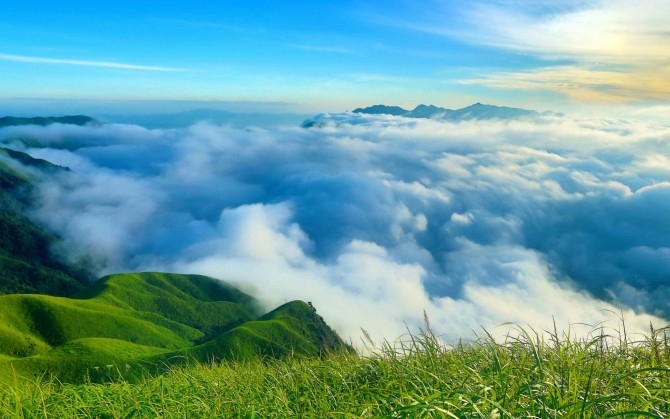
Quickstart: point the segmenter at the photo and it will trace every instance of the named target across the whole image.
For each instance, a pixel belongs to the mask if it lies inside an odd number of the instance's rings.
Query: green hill
[[[312,306],[302,302],[289,303],[264,315],[253,298],[224,282],[203,276],[159,273],[115,274],[89,284],[85,274],[59,262],[49,250],[59,239],[26,216],[34,198],[34,183],[40,176],[53,176],[66,169],[12,149],[0,147],[0,382],[20,377],[51,375],[63,382],[105,381],[122,375],[127,379],[136,379],[191,360],[208,361],[215,359],[250,359],[255,357],[314,356],[348,348],[315,311]],[[64,123],[90,123],[85,119],[43,119],[0,118],[0,125]]]
[[[184,354],[199,359],[228,358],[241,359],[248,359],[258,356],[267,356],[274,357],[288,355],[297,355],[320,356],[343,349],[343,342],[339,337],[316,312],[313,307],[302,301],[291,301],[253,321],[250,321],[230,330],[207,343],[185,350]]]
[[[131,310],[150,316],[156,315],[167,320],[194,328],[203,333],[199,338],[206,339],[223,332],[238,324],[255,318],[258,312],[252,297],[221,281],[203,276],[195,275],[183,275],[164,273],[143,273],[139,274],[117,274],[108,276],[97,281],[74,297],[89,299],[122,309]]]
[[[25,215],[33,197],[33,182],[28,168],[49,175],[66,169],[43,160],[34,158],[22,152],[0,147],[0,294],[23,293],[34,293],[56,295],[68,295],[83,287],[87,282],[85,274],[63,264],[51,254],[50,249],[57,238]]]
[[[49,373],[66,382],[103,381],[123,371],[124,378],[137,378],[175,363],[182,363],[191,359],[205,362],[214,359],[247,359],[258,356],[281,357],[289,354],[311,356],[346,349],[345,345],[309,304],[297,301],[286,304],[271,312],[261,316],[254,299],[224,282],[203,276],[156,273],[111,274],[90,285],[72,298],[25,294],[0,296],[0,381],[12,379],[13,375],[32,376]]]

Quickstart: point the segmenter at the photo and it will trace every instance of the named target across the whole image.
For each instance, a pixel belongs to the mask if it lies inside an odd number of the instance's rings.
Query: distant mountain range
[[[9,126],[30,125],[46,126],[51,124],[94,125],[101,125],[105,122],[140,125],[149,129],[160,128],[176,128],[187,127],[199,122],[206,122],[236,127],[257,126],[266,127],[301,124],[304,128],[319,125],[307,115],[296,114],[240,113],[211,109],[195,109],[176,113],[153,114],[103,115],[101,120],[86,115],[75,115],[55,117],[0,117],[0,128]],[[380,104],[362,108],[356,108],[351,112],[361,114],[399,116],[409,118],[420,118],[450,121],[479,120],[510,120],[515,119],[530,120],[548,116],[563,116],[562,114],[548,111],[544,112],[519,108],[476,103],[467,107],[454,110],[431,105],[420,104],[410,111],[401,107]]]
[[[207,108],[171,113],[141,114],[112,114],[98,115],[97,119],[90,116],[80,115],[41,117],[18,117],[10,116],[0,117],[0,128],[12,126],[23,126],[28,125],[45,126],[53,124],[64,124],[84,126],[90,125],[97,126],[106,123],[133,124],[152,129],[185,128],[200,122],[237,127],[260,126],[258,127],[295,126],[311,115],[288,113],[269,113],[255,112],[239,113]]]
[[[87,125],[100,125],[101,122],[91,117],[82,115],[70,115],[72,116],[48,117],[11,117],[13,116],[0,117],[0,127],[27,125],[32,125],[45,126],[58,123],[59,124],[67,124],[84,126]]]
[[[455,110],[429,105],[422,104],[411,110],[407,110],[398,106],[376,105],[364,108],[353,109],[353,113],[370,114],[378,115],[383,114],[413,118],[423,118],[453,121],[470,120],[513,119],[530,119],[545,116],[562,116],[561,114],[550,112],[538,112],[533,110],[476,103],[467,107]]]

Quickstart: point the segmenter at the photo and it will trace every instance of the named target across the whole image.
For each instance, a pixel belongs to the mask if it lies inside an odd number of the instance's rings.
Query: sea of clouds
[[[667,325],[670,310],[670,126],[605,119],[544,118],[534,121],[478,121],[448,122],[377,115],[343,113],[318,115],[307,128],[244,129],[201,123],[182,129],[151,130],[132,125],[13,127],[0,130],[0,139],[29,138],[34,143],[9,141],[16,148],[72,170],[42,178],[33,215],[63,238],[55,252],[102,275],[110,272],[155,270],[205,274],[233,282],[272,307],[295,298],[313,302],[325,319],[346,338],[358,339],[362,327],[376,339],[393,339],[422,325],[424,309],[436,331],[450,341],[486,330],[503,333],[500,323],[511,322],[540,329],[579,329],[578,323],[619,327],[622,316],[629,331]]]

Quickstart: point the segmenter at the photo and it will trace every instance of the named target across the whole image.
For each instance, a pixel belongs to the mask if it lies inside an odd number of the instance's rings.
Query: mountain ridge
[[[33,117],[18,117],[10,116],[0,117],[0,127],[32,125],[45,126],[53,124],[63,124],[84,126],[91,125],[100,125],[103,123],[89,116],[81,115],[67,115],[65,116]]]
[[[318,356],[341,350],[351,350],[316,312],[312,306],[302,301],[293,301],[264,314],[255,299],[223,281],[205,276],[154,272],[109,275],[90,285],[73,298],[28,294],[0,295],[0,380],[9,380],[13,374],[28,376],[48,372],[63,382],[105,381],[108,377],[103,365],[127,365],[130,370],[123,378],[138,379],[147,372],[159,372],[172,365],[195,360],[201,362],[224,359],[239,360],[257,357]]]
[[[478,102],[464,108],[456,109],[449,109],[431,105],[420,104],[412,110],[408,110],[397,106],[391,106],[379,104],[363,108],[356,108],[351,112],[354,113],[378,115],[382,114],[412,118],[420,118],[446,120],[452,121],[467,120],[513,119],[537,118],[543,116],[560,116],[562,115],[550,111],[542,112],[520,108],[482,104]]]
[[[31,171],[25,170],[27,166],[47,176],[68,169],[41,159],[36,159],[23,152],[0,146],[0,294],[23,293],[35,293],[57,295],[68,295],[83,287],[88,282],[86,273],[64,263],[52,254],[51,247],[59,238],[25,215],[33,198],[35,180]]]

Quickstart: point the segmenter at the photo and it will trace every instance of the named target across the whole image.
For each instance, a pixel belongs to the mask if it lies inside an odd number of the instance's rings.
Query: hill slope
[[[20,294],[0,296],[0,380],[9,380],[14,373],[21,376],[51,373],[61,381],[78,382],[86,380],[103,381],[123,365],[125,378],[139,378],[144,374],[193,358],[204,362],[214,358],[239,359],[261,356],[281,357],[289,354],[310,356],[345,349],[346,345],[325,323],[312,307],[302,302],[291,302],[260,317],[254,299],[224,282],[203,276],[156,273],[113,274],[96,282],[72,298]]]
[[[273,357],[297,354],[301,355],[318,356],[344,349],[343,342],[339,337],[316,312],[313,307],[302,301],[293,301],[283,305],[253,321],[248,322],[225,333],[207,343],[189,349],[184,353],[199,359],[209,359],[227,356],[236,359],[248,359],[257,356],[269,356]]]
[[[52,255],[49,248],[58,239],[25,215],[32,199],[33,182],[28,167],[48,175],[67,169],[40,159],[35,159],[22,152],[0,147],[0,294],[19,293],[35,293],[55,295],[68,295],[83,287],[87,282],[85,275],[63,264]]]

